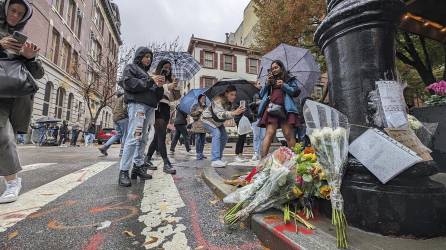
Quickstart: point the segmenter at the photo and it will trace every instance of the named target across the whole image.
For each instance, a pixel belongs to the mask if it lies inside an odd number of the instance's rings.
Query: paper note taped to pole
[[[369,129],[352,142],[349,148],[349,152],[371,172],[384,184],[386,183],[396,176],[417,163],[423,161],[423,159],[410,149],[377,129]]]

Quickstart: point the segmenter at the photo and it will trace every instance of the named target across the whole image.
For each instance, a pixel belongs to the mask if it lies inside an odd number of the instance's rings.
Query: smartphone
[[[14,39],[18,41],[18,43],[23,44],[27,41],[28,37],[24,34],[18,31],[14,31],[13,36]]]
[[[245,100],[241,100],[240,103],[240,107],[245,108],[246,108],[246,101]]]

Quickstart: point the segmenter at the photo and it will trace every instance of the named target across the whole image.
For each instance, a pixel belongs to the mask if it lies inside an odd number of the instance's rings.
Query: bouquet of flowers
[[[440,81],[429,85],[426,89],[428,91],[432,94],[428,99],[426,102],[427,105],[432,106],[441,105],[446,104],[446,83],[445,79]]]
[[[326,175],[331,191],[330,198],[332,206],[332,223],[336,226],[337,242],[338,248],[348,248],[346,230],[347,224],[345,215],[343,211],[343,198],[341,194],[340,189],[344,172],[344,164],[347,158],[348,152],[349,125],[347,117],[331,107],[312,101],[307,101],[304,107],[304,115],[307,127],[307,133],[316,152],[320,164]]]

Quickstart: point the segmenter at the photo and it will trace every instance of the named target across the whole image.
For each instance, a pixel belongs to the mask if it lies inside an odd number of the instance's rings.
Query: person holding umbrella
[[[245,107],[241,106],[234,110],[232,110],[232,106],[235,102],[237,98],[237,88],[232,85],[228,85],[223,93],[212,98],[211,105],[205,109],[202,116],[202,120],[205,128],[211,133],[212,137],[212,150],[211,154],[212,158],[212,167],[219,168],[225,167],[227,164],[227,162],[222,161],[223,152],[228,139],[228,135],[224,126],[224,121],[233,119],[235,116],[243,114],[245,111]]]
[[[166,141],[167,127],[170,117],[171,104],[180,98],[181,95],[176,78],[173,78],[171,64],[169,60],[163,60],[158,63],[154,74],[158,76],[165,76],[166,84],[163,85],[163,96],[155,113],[154,138],[148,150],[146,163],[150,169],[156,169],[156,168],[151,161],[154,153],[158,151],[162,158],[164,163],[164,172],[170,174],[176,174],[176,171],[173,167],[169,159],[167,154]]]
[[[293,97],[299,96],[300,92],[297,79],[289,75],[284,66],[283,62],[279,60],[276,60],[272,62],[269,75],[266,83],[260,91],[260,96],[262,100],[259,107],[259,115],[261,118],[258,126],[266,128],[266,134],[262,145],[261,158],[265,157],[268,154],[270,146],[278,128],[282,128],[283,133],[287,141],[288,147],[292,147],[296,144],[295,129],[299,125],[298,106]]]
[[[197,99],[198,99],[198,102],[192,106],[191,113],[191,117],[192,117],[194,121],[192,124],[191,132],[195,133],[195,138],[196,142],[195,143],[197,160],[203,160],[207,158],[203,153],[206,140],[206,130],[203,123],[200,119],[203,113],[206,108],[206,97],[204,94],[200,94]]]

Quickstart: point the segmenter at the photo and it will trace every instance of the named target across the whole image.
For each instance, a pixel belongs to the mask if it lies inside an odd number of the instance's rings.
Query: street
[[[196,161],[194,157],[182,156],[184,152],[183,146],[178,146],[174,159],[178,174],[172,177],[163,173],[161,161],[155,161],[159,169],[153,173],[153,179],[145,182],[133,181],[131,189],[120,187],[117,183],[119,159],[119,145],[115,145],[109,152],[109,157],[100,157],[96,147],[69,148],[24,146],[19,148],[20,158],[24,169],[19,175],[22,179],[23,187],[19,200],[14,203],[0,205],[0,249],[7,249],[230,249],[262,249],[260,243],[244,223],[238,228],[227,228],[223,223],[222,217],[225,212],[224,204],[217,199],[201,178],[202,167],[210,161]],[[227,149],[228,157],[233,150]],[[3,184],[0,193],[4,190]]]

